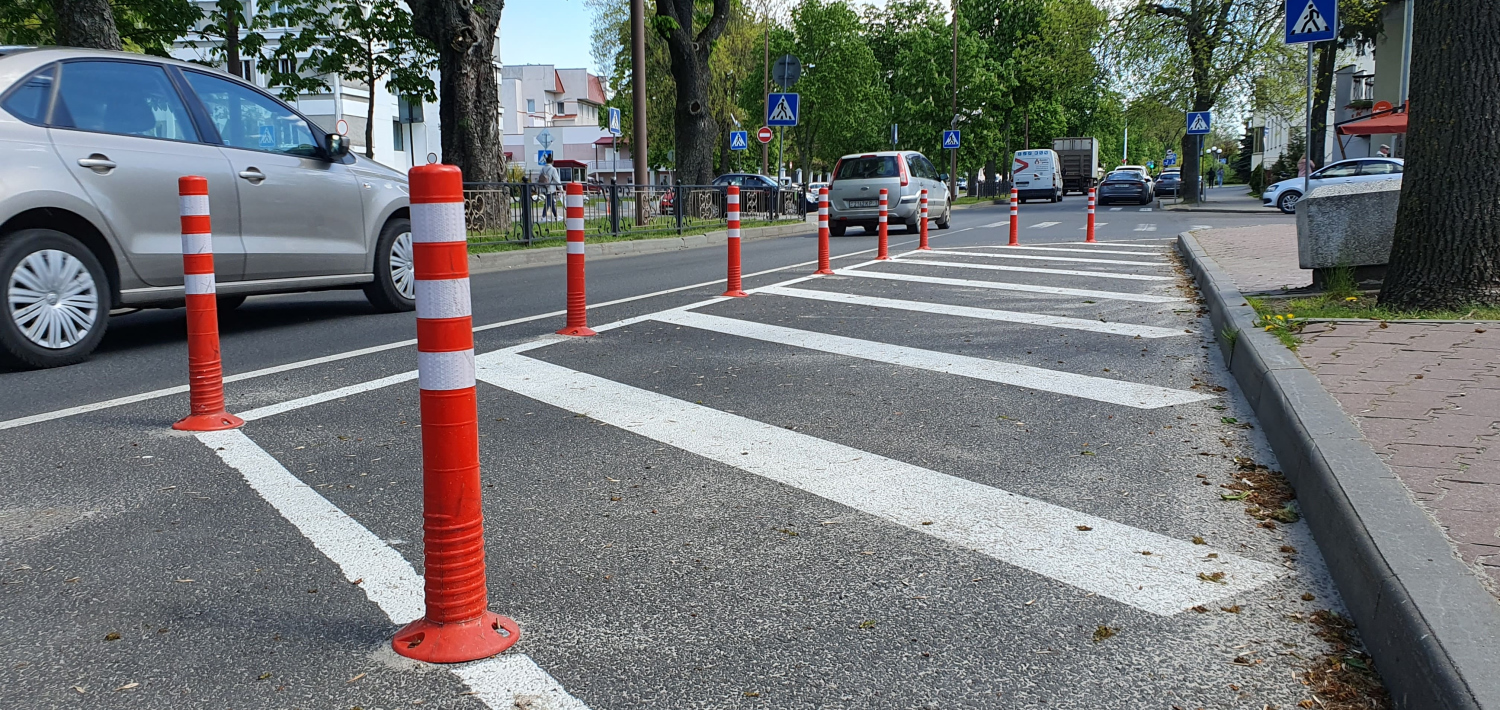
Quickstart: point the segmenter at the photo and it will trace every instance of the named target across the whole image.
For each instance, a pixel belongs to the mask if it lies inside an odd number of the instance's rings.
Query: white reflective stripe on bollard
[[[197,234],[181,234],[182,254],[213,254],[212,241],[212,235],[207,233],[201,233]]]
[[[460,351],[440,352],[418,352],[418,371],[419,389],[433,391],[456,390],[475,387],[474,363],[475,355],[472,349]]]
[[[414,280],[417,319],[441,319],[472,316],[470,281],[467,277],[462,279]]]
[[[180,216],[209,216],[210,212],[208,195],[179,195]]]
[[[464,202],[450,202],[448,203],[419,203],[410,205],[411,225],[411,233],[415,243],[428,243],[466,241]]]
[[[568,241],[566,244],[566,254],[585,254],[585,242],[579,241]]]
[[[210,273],[208,274],[184,274],[184,282],[185,294],[190,295],[194,295],[215,294],[216,288],[214,274]]]

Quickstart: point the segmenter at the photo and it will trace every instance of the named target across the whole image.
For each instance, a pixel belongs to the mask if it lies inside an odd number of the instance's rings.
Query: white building
[[[441,161],[441,146],[438,105],[434,102],[414,102],[402,107],[402,100],[388,90],[384,81],[378,82],[373,92],[365,85],[340,79],[336,76],[325,76],[324,81],[330,87],[325,92],[300,95],[290,103],[325,131],[345,133],[351,140],[351,152],[365,155],[365,130],[370,102],[375,102],[373,140],[375,161],[403,171],[415,164],[426,164],[430,153]],[[191,34],[175,44],[172,54],[177,59],[208,62],[217,40]],[[240,76],[263,87],[268,83],[257,69],[255,58],[244,58]],[[254,17],[258,12],[272,12],[275,6],[274,0],[245,0],[246,15]],[[273,50],[284,30],[260,30],[268,41],[267,53]],[[197,2],[206,15],[213,10],[215,2]],[[498,77],[500,47],[497,39],[494,61]],[[434,66],[429,73],[435,85],[439,82],[439,70]],[[187,46],[190,40],[198,47]]]
[[[1374,96],[1376,57],[1368,48],[1341,50],[1339,59],[1345,63],[1335,71],[1333,91],[1328,103],[1324,134],[1321,139],[1325,163],[1349,158],[1366,157],[1374,153],[1376,149],[1367,137],[1337,136],[1334,124],[1368,114]],[[1292,131],[1305,132],[1306,115],[1300,111],[1292,116],[1278,116],[1259,109],[1251,118],[1250,128],[1255,139],[1255,149],[1252,153],[1251,168],[1262,166],[1268,168],[1276,162],[1287,148]],[[1314,147],[1319,142],[1315,136]]]
[[[507,158],[525,166],[524,171],[533,177],[540,168],[540,158],[550,151],[558,168],[569,170],[584,170],[591,179],[607,182],[614,175],[621,184],[633,181],[633,163],[627,150],[616,151],[614,137],[600,124],[607,100],[601,79],[584,69],[558,69],[551,65],[510,65],[501,68],[500,92],[503,115],[502,127]]]

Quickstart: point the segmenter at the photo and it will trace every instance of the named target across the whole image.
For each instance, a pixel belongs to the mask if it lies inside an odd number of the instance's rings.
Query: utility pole
[[[644,0],[631,0],[632,93],[633,107],[632,143],[634,180],[636,191],[637,224],[645,224],[644,206],[648,194],[644,188],[650,183],[647,171],[648,154],[646,93],[645,26],[645,13]]]
[[[958,54],[958,0],[953,0],[953,10],[952,61],[952,102],[953,128],[957,129]],[[948,186],[950,205],[952,200],[957,198],[956,184],[957,158],[957,149],[952,149],[950,153],[950,168]]]
[[[769,55],[769,29],[766,27],[764,37],[764,65],[763,96],[764,116],[769,110],[769,70],[770,66]],[[761,175],[769,175],[768,169],[769,147],[768,142],[761,142]]]

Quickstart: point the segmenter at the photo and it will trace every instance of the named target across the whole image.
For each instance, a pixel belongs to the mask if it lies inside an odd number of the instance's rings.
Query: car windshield
[[[855,158],[845,159],[840,165],[835,179],[842,180],[898,177],[899,171],[896,156],[865,156]]]

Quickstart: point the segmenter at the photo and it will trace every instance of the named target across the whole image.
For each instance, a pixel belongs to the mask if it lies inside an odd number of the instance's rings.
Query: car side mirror
[[[327,143],[329,153],[332,159],[339,160],[345,157],[350,151],[350,145],[348,137],[341,134],[334,133],[327,135]]]
[[[939,176],[939,180],[943,182],[947,182],[949,178],[950,177],[946,174],[940,174]]]

